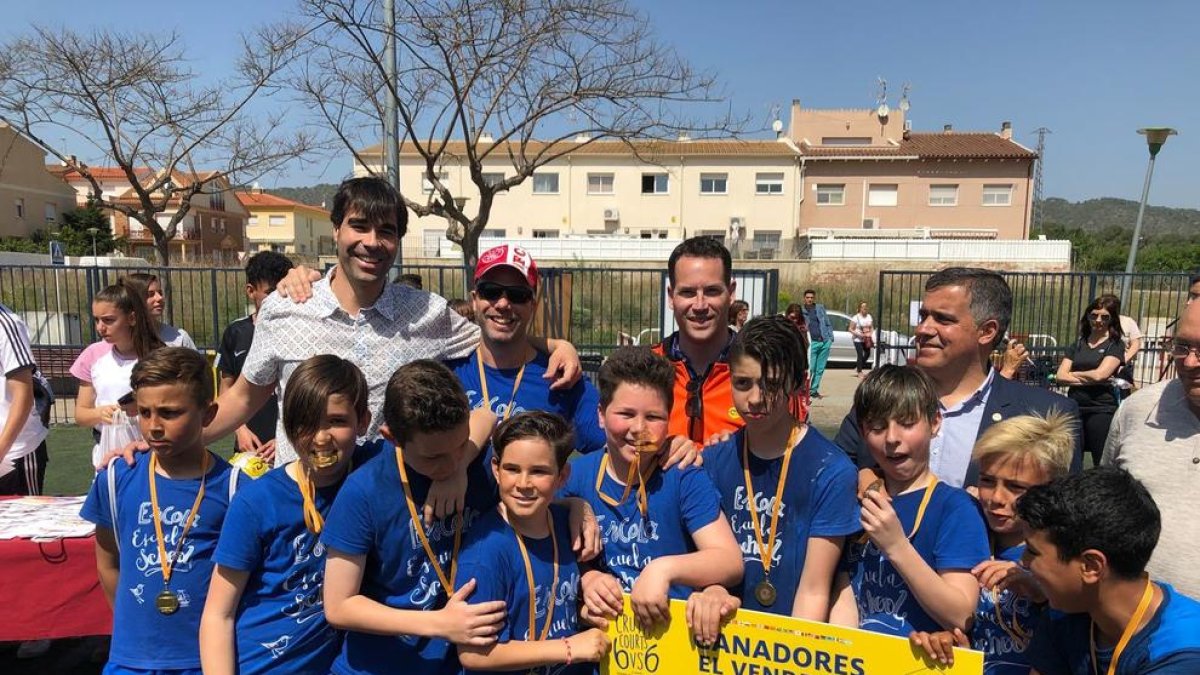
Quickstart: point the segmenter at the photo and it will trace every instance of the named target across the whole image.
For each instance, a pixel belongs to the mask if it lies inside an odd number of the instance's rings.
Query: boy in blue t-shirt
[[[723,511],[727,514],[743,556],[745,576],[733,590],[734,601],[723,587],[714,586],[689,598],[689,612],[698,641],[708,645],[716,639],[717,619],[740,607],[823,622],[828,619],[831,588],[845,538],[860,531],[855,489],[857,474],[855,468],[838,448],[805,423],[798,396],[805,384],[807,356],[801,337],[789,320],[778,315],[751,319],[735,337],[728,355],[733,403],[746,427],[706,451],[704,467],[720,492]]]
[[[604,554],[596,568],[585,571],[581,580],[587,617],[612,620],[623,608],[622,592],[628,592],[636,619],[644,627],[668,622],[669,598],[686,599],[693,589],[736,584],[743,574],[741,555],[726,518],[720,511],[720,495],[701,467],[658,469],[658,456],[663,453],[673,395],[674,371],[670,362],[646,348],[624,347],[615,351],[600,369],[600,422],[606,433],[606,451],[576,457],[560,496],[585,498],[597,515]]]
[[[1200,673],[1200,603],[1175,591],[1169,584],[1152,581],[1144,571],[1160,535],[1161,515],[1144,485],[1122,469],[1102,467],[1058,479],[1046,485],[1031,488],[1017,503],[1017,514],[1029,529],[1023,562],[1055,611],[1045,613],[1028,650],[1032,672],[1042,675],[1087,675],[1093,673],[1125,675]]]
[[[471,603],[499,600],[506,603],[506,616],[496,644],[479,647],[460,644],[457,650],[466,672],[550,672],[550,666],[565,664],[566,668],[553,668],[555,674],[586,673],[608,652],[609,640],[601,628],[579,629],[579,568],[571,548],[567,510],[551,504],[568,473],[567,460],[572,452],[572,428],[559,416],[541,411],[519,414],[504,422],[495,432],[491,470],[499,486],[500,506],[477,519],[464,543],[456,584],[474,578],[477,586]]]
[[[368,389],[362,372],[352,363],[331,354],[314,356],[299,365],[288,380],[282,408],[285,432],[300,458],[274,470],[239,491],[230,507],[214,556],[216,566],[202,619],[200,635],[204,670],[207,675],[270,673],[327,673],[341,646],[341,635],[326,622],[321,601],[326,552],[319,539],[325,517],[351,465],[365,459],[355,448],[356,439],[369,427]],[[378,443],[362,449],[378,452]]]
[[[131,375],[141,433],[149,445],[149,453],[138,453],[131,466],[117,459],[95,477],[80,516],[96,525],[97,567],[101,584],[114,611],[114,630],[106,673],[138,673],[153,672],[200,673],[201,663],[197,634],[212,570],[212,556],[229,503],[231,470],[229,464],[202,445],[202,429],[215,415],[211,372],[203,356],[189,348],[169,347],[158,349],[136,364]]]
[[[953,664],[953,646],[974,648],[984,653],[984,675],[1029,675],[1028,644],[1045,608],[1045,598],[1019,561],[1025,550],[1025,527],[1016,517],[1016,502],[1028,489],[1069,473],[1074,448],[1075,422],[1064,413],[1056,412],[1046,417],[1027,415],[1010,418],[992,425],[976,442],[971,459],[979,466],[978,497],[988,526],[993,558],[979,564],[972,571],[982,589],[969,636],[958,629],[933,633],[918,631],[909,636],[912,643],[941,663]]]
[[[830,620],[834,623],[904,637],[915,631],[966,630],[978,604],[979,584],[970,570],[990,557],[987,534],[976,503],[966,492],[940,482],[928,468],[929,446],[941,423],[938,396],[930,377],[915,367],[886,365],[872,372],[855,391],[854,406],[864,442],[882,471],[882,478],[862,495],[861,523],[865,534],[847,546],[843,572],[839,574]]]

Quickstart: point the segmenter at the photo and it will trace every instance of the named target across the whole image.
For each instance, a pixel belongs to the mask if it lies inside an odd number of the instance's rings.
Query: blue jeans
[[[810,391],[811,394],[819,393],[820,385],[827,363],[832,342],[830,341],[812,341],[810,345],[809,360],[811,386]]]

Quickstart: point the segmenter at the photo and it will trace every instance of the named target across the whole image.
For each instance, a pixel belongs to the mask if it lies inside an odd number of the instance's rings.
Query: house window
[[[557,194],[559,191],[559,174],[556,172],[545,172],[543,173],[534,173],[533,178],[532,189],[534,194]]]
[[[725,230],[715,229],[710,230],[699,230],[694,236],[701,237],[706,237],[714,239],[723,243],[726,234]]]
[[[484,172],[482,175],[482,179],[484,184],[490,187],[494,187],[505,180],[505,174],[502,172]]]
[[[950,184],[940,185],[936,184],[930,186],[928,205],[933,206],[956,206],[958,185],[956,184]]]
[[[273,227],[284,226],[286,221],[285,216],[283,215],[269,215],[269,226]]]
[[[845,184],[819,184],[816,186],[817,200],[817,205],[844,205],[845,201]]]
[[[1012,198],[1012,184],[996,184],[994,185],[983,185],[982,206],[1010,206]]]
[[[248,225],[251,227],[258,227],[258,215],[250,215],[248,218]]]
[[[643,173],[641,179],[641,194],[667,194],[669,187],[669,178],[668,174],[662,173]]]
[[[776,173],[756,173],[755,186],[755,193],[759,195],[782,194],[783,190],[784,173],[780,172]]]
[[[480,235],[481,238],[504,238],[506,235],[506,230],[501,228],[490,228],[482,231]]]
[[[15,201],[16,218],[20,219],[24,219],[25,215],[25,203],[23,198],[16,198]]]
[[[587,176],[587,190],[588,194],[614,194],[614,174],[610,173],[589,173]]]
[[[559,237],[559,230],[535,229],[532,232],[533,238],[538,239],[551,239]]]
[[[897,206],[898,202],[898,184],[873,184],[869,186],[868,197],[868,206],[877,207],[888,207]]]
[[[434,186],[432,181],[430,180],[428,172],[422,172],[422,188],[425,194],[430,194],[434,192]],[[449,172],[441,171],[436,174],[437,178],[444,186],[449,180]]]
[[[781,239],[781,231],[757,231],[753,234],[752,241],[752,249],[761,253],[769,251],[772,256],[775,252],[779,250]]]
[[[440,244],[445,232],[443,229],[427,229],[422,232],[423,238],[423,250],[425,257],[437,257],[439,253]]]
[[[727,188],[728,174],[720,173],[708,173],[706,174],[701,174],[700,181],[700,194],[727,194]]]
[[[47,223],[52,223],[56,221],[57,217],[57,211],[55,203],[46,202],[44,205],[44,216]]]

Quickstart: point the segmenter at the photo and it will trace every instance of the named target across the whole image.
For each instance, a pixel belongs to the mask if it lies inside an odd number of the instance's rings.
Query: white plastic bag
[[[94,446],[92,458],[93,466],[99,466],[104,457],[112,450],[120,450],[130,443],[143,439],[140,430],[135,420],[131,420],[123,410],[117,409],[112,416],[114,422],[100,425],[100,441]]]

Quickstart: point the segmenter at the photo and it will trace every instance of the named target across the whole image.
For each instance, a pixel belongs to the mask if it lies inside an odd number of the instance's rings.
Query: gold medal
[[[603,478],[609,462],[607,452],[601,460],[601,464],[597,474],[595,489],[597,493],[604,502],[615,507],[624,503],[633,488],[633,481],[637,478],[637,501],[639,509],[644,518],[648,513],[648,495],[645,484],[647,479],[641,476],[641,464],[643,456],[649,461],[653,461],[653,457],[659,452],[661,441],[655,439],[651,433],[645,430],[635,433],[634,444],[636,452],[635,457],[628,470],[623,493],[619,500],[614,500],[603,493],[601,489]]]
[[[314,468],[318,469],[325,469],[334,466],[337,462],[339,458],[339,452],[333,442],[331,435],[325,431],[319,431],[315,436],[312,443],[311,460]]]
[[[756,585],[754,589],[754,595],[759,604],[765,607],[770,607],[777,601],[777,590],[768,580],[764,580]]]
[[[177,594],[168,589],[164,589],[155,597],[155,605],[160,614],[167,615],[171,615],[178,611],[180,607],[180,602]]]

